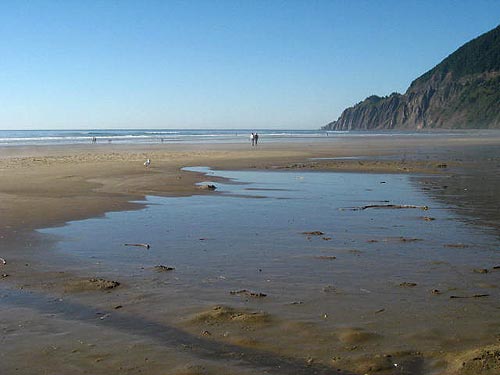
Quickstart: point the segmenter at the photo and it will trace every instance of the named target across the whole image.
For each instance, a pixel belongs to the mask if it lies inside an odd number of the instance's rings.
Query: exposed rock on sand
[[[212,191],[216,190],[217,188],[215,185],[211,184],[202,184],[204,185],[199,185],[198,188],[199,190],[203,190]]]
[[[223,306],[215,306],[211,309],[200,313],[194,316],[191,320],[192,323],[203,323],[213,325],[234,322],[240,322],[260,324],[267,323],[270,321],[270,316],[263,312],[250,312],[242,310],[238,310],[231,307]]]
[[[89,279],[79,280],[68,282],[65,286],[65,290],[75,292],[79,291],[102,290],[109,290],[117,287],[121,284],[116,281],[101,279],[103,278],[93,278]]]
[[[175,270],[175,268],[171,266],[159,265],[153,267],[156,272],[162,272],[171,271]]]

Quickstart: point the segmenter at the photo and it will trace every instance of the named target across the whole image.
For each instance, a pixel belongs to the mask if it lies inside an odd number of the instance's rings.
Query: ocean
[[[465,131],[442,132],[378,131],[328,131],[316,129],[301,130],[267,129],[88,129],[84,130],[0,130],[0,146],[58,145],[79,144],[91,143],[94,136],[97,143],[130,144],[179,143],[247,143],[251,132],[258,132],[260,141],[284,142],[289,141],[320,140],[330,137],[361,136],[368,137],[387,135],[395,136],[400,135],[409,135],[423,137],[436,136],[436,134],[446,134],[446,136],[455,136],[465,134]]]
[[[260,136],[267,139],[280,140],[325,137],[327,132],[319,130],[268,130],[216,129],[206,129],[200,130],[190,129],[92,129],[88,130],[0,130],[0,145],[47,145],[62,144],[84,144],[92,142],[92,137],[96,138],[97,143],[139,144],[165,143],[230,143],[247,142],[251,132],[258,132]]]

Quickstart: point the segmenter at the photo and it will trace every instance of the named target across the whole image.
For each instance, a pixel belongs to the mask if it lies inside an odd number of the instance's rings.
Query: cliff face
[[[435,67],[411,83],[405,94],[394,93],[386,97],[371,96],[356,105],[345,110],[339,118],[322,128],[328,130],[411,129],[440,128],[500,128],[500,25],[491,31],[465,44]]]

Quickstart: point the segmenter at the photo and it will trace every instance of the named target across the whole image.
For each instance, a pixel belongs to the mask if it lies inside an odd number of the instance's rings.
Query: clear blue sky
[[[230,1],[89,1],[41,1],[2,0],[0,4],[0,129],[99,128],[292,128],[315,129],[338,117],[343,109],[372,94],[387,95],[394,91],[404,92],[412,80],[431,68],[464,43],[500,24],[500,0],[378,1],[335,0],[321,1],[234,0]]]

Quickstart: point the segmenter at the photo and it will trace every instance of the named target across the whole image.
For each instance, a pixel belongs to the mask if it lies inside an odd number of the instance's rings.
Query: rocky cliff
[[[339,118],[322,128],[328,130],[411,129],[442,128],[500,128],[500,25],[492,30],[465,44],[435,67],[412,82],[405,94],[394,93],[385,97],[371,96],[356,105],[345,110]]]

